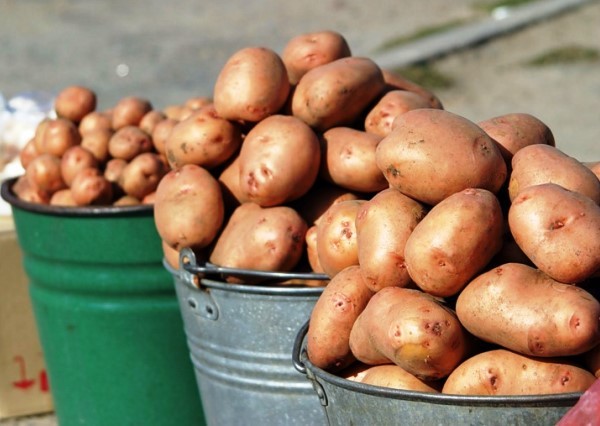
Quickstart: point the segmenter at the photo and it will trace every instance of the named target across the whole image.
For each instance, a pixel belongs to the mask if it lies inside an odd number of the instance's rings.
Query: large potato
[[[567,189],[580,193],[592,199],[596,204],[600,204],[600,181],[590,169],[574,158],[569,156],[557,148],[549,145],[535,144],[520,149],[512,158],[512,172],[510,176],[508,191],[511,200],[515,199],[519,192],[531,185],[547,183],[552,183],[560,185]]]
[[[111,136],[108,142],[108,151],[111,157],[123,159],[129,161],[138,155],[144,152],[151,152],[154,148],[152,141],[151,136],[138,127],[133,125],[128,125],[120,128]]]
[[[367,364],[386,364],[392,362],[422,380],[436,380],[447,376],[467,356],[468,336],[454,313],[433,297],[418,290],[396,287],[386,287],[373,295],[365,308],[356,320],[350,334],[350,346],[353,354],[360,361]]]
[[[588,292],[575,286],[557,282],[536,268],[517,263],[509,263],[483,273],[470,282],[459,295],[456,304],[456,312],[463,326],[471,333],[483,340],[526,355],[548,357],[575,355],[584,353],[600,342],[600,303]]]
[[[317,301],[310,316],[309,327],[306,338],[308,359],[316,366],[330,372],[338,371],[350,365],[355,359],[350,350],[349,342],[350,332],[356,319],[365,307],[373,294],[364,283],[359,265],[352,265],[341,271],[330,280]]]
[[[388,187],[388,183],[375,161],[375,150],[382,137],[374,134],[347,127],[334,127],[324,132],[321,137],[322,153],[320,175],[326,180],[348,190],[367,193],[380,191]]]
[[[357,215],[355,224],[357,233],[358,257],[361,272],[366,285],[375,292],[385,287],[392,286],[404,287],[411,282],[406,266],[404,255],[404,249],[409,236],[420,221],[425,217],[426,211],[423,205],[392,188],[388,188],[380,192],[360,206]]]
[[[322,30],[298,35],[289,40],[284,47],[282,54],[282,59],[286,67],[289,80],[292,85],[296,85],[303,75],[311,69],[338,59],[351,56],[351,50],[346,40],[343,35],[337,32],[329,30]]]
[[[495,142],[477,125],[465,118],[441,109],[414,109],[398,116],[394,123],[394,130],[379,143],[376,152],[376,163],[391,185],[405,194],[424,203],[434,205],[452,194],[468,188],[483,188],[495,193],[500,189],[506,180],[507,168],[504,160]]]
[[[221,188],[217,180],[205,169],[196,165],[185,165],[180,168],[169,171],[160,181],[157,187],[154,209],[154,217],[157,230],[162,239],[173,248],[177,250],[184,248],[201,249],[211,244],[219,232],[224,221],[224,206]]]
[[[494,194],[484,189],[471,188],[451,195],[433,207],[425,217],[416,226],[406,241],[404,252],[406,267],[411,278],[422,290],[435,296],[446,297],[457,294],[477,273],[485,267],[502,246],[504,225],[500,204]]]
[[[232,121],[242,121],[257,122],[279,111],[286,102],[290,89],[290,85],[285,65],[277,53],[270,49],[263,47],[247,47],[236,52],[228,59],[218,76],[214,89],[214,105],[219,116]]]
[[[311,69],[300,79],[294,91],[291,104],[292,114],[319,131],[324,131],[333,127],[350,125],[358,119],[359,115],[363,113],[369,104],[381,94],[385,85],[381,70],[371,59],[362,57],[347,57]]]
[[[520,192],[513,201],[508,212],[508,223],[515,241],[531,261],[541,270],[556,280],[567,283],[578,283],[600,271],[600,207],[590,198],[553,183],[528,186]]]
[[[299,119],[291,116],[273,115],[256,124],[245,137],[239,155],[239,189],[245,201],[255,202],[263,206],[275,206],[298,198],[307,192],[316,180],[319,171],[320,159],[320,146],[318,138],[314,131]]]
[[[384,137],[391,133],[393,122],[397,116],[412,109],[425,108],[431,108],[429,99],[417,93],[406,90],[390,90],[384,94],[370,110],[366,116],[364,125],[365,131]]]
[[[304,251],[305,234],[307,229],[307,224],[295,210],[287,206],[263,207],[254,203],[244,203],[234,210],[223,230],[216,241],[209,258],[211,262],[219,266],[266,271],[275,271],[284,272],[292,270],[298,263]]]
[[[224,163],[237,152],[242,142],[242,134],[239,125],[218,115],[211,104],[195,111],[187,118],[174,125],[165,143],[165,152],[169,163],[172,168],[176,168],[186,164],[195,164],[210,170]]]
[[[478,354],[466,360],[454,370],[446,380],[442,392],[448,394],[493,396],[500,395],[535,395],[583,392],[589,388],[595,380],[594,375],[583,369],[564,359],[550,359],[536,358],[519,354],[503,349],[497,349]]]

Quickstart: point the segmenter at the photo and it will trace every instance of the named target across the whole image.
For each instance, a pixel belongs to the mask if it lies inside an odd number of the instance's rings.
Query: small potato
[[[399,366],[394,364],[372,366],[365,370],[359,382],[370,385],[383,387],[421,392],[439,393],[439,391],[435,388],[436,384],[421,380]]]
[[[315,67],[331,62],[338,59],[351,56],[351,50],[345,38],[340,33],[328,30],[324,30],[297,35],[288,41],[282,52],[282,59],[286,67],[290,84],[296,85],[304,74]]]
[[[592,276],[600,271],[600,207],[588,197],[553,183],[528,186],[516,196],[508,212],[508,224],[515,241],[531,261],[541,270],[557,281],[568,283],[579,283]]]
[[[406,90],[390,90],[383,95],[375,105],[369,111],[365,119],[364,127],[366,132],[383,137],[387,136],[392,130],[392,126],[395,118],[399,115],[410,110],[421,108],[431,108],[429,99],[417,93]]]
[[[553,134],[550,128],[535,116],[525,113],[509,113],[480,121],[478,124],[498,145],[503,156],[508,166],[510,166],[514,154],[520,149],[533,144],[542,144],[555,146],[555,142]]]
[[[113,206],[127,206],[138,205],[140,204],[140,200],[132,196],[128,195],[123,195],[113,202]]]
[[[595,380],[594,375],[565,359],[536,358],[519,354],[503,349],[497,349],[478,354],[466,360],[453,371],[446,380],[441,393],[447,394],[492,396],[503,395],[534,395],[557,394],[576,392],[583,392],[589,388]]]
[[[66,186],[61,173],[61,159],[54,155],[46,153],[38,156],[31,160],[25,171],[28,181],[31,185],[34,188],[50,194],[66,187]]]
[[[191,97],[185,100],[184,104],[183,105],[184,107],[189,108],[193,110],[197,110],[210,105],[212,104],[212,99],[208,97],[204,96],[194,96],[196,97]]]
[[[243,202],[244,197],[240,189],[239,174],[239,156],[234,156],[222,170],[218,177],[218,180],[221,186],[226,209],[227,212],[231,212]]]
[[[159,183],[162,178],[169,170],[156,153],[148,152],[137,156],[128,163],[122,170],[119,176],[118,181],[119,185],[126,194],[140,200],[156,190]]]
[[[317,244],[317,226],[312,224],[307,230],[305,237],[306,246],[307,254],[307,259],[312,270],[313,271],[319,273],[324,273],[323,269],[318,259]]]
[[[138,126],[145,115],[147,113],[153,109],[151,102],[147,99],[135,96],[128,96],[119,100],[112,110],[112,127],[115,131],[127,126]]]
[[[216,112],[214,106],[210,105],[197,110],[187,118],[174,125],[165,143],[165,153],[172,169],[187,164],[195,164],[210,170],[223,164],[237,152],[242,143],[242,135],[240,127],[235,123],[221,117]]]
[[[71,191],[73,199],[78,206],[97,205],[111,205],[113,200],[113,192],[111,183],[107,180],[97,168],[87,168],[79,171],[74,177],[71,186]]]
[[[456,304],[456,312],[462,324],[469,332],[483,340],[526,355],[546,357],[577,355],[589,350],[600,342],[600,303],[587,291],[572,285],[559,283],[537,269],[519,263],[509,263],[483,273],[470,282],[459,295]]]
[[[405,262],[409,275],[420,289],[435,296],[446,297],[456,295],[476,274],[482,270],[499,251],[503,242],[504,223],[500,205],[494,194],[484,189],[470,188],[451,195],[433,207],[421,221],[417,224],[405,243],[404,252]]]
[[[143,116],[138,125],[143,131],[152,136],[152,134],[156,125],[157,124],[165,119],[166,119],[166,114],[159,110],[150,110]]]
[[[452,194],[468,188],[484,188],[496,194],[503,185],[507,176],[507,167],[498,147],[486,133],[474,123],[463,117],[444,110],[423,108],[412,110],[398,116],[394,122],[394,130],[379,143],[376,150],[376,162],[391,186],[412,198],[427,204],[435,205]]]
[[[331,128],[351,125],[368,106],[373,101],[383,92],[385,85],[381,70],[371,59],[362,57],[349,57],[336,60],[309,70],[299,81],[292,96],[291,105],[292,114],[302,120],[310,126],[321,132]]]
[[[290,85],[284,63],[278,54],[272,50],[264,47],[246,47],[234,53],[227,61],[217,77],[214,89],[214,106],[218,114],[225,119],[236,121],[258,122],[278,112],[284,105],[290,91]]]
[[[309,326],[306,339],[308,359],[316,366],[330,372],[336,372],[349,366],[355,359],[350,350],[349,342],[350,332],[356,319],[366,306],[373,294],[367,287],[364,282],[358,265],[353,265],[344,269],[331,279],[319,297],[310,315]]]
[[[180,168],[169,171],[160,181],[156,190],[154,209],[155,224],[160,237],[177,251],[187,247],[199,250],[211,244],[219,232],[224,221],[224,207],[221,189],[217,180],[204,168],[194,165],[185,165]]]
[[[151,205],[155,204],[156,195],[156,191],[154,191],[144,197],[141,201],[142,204],[151,204]]]
[[[34,142],[35,149],[38,154],[44,152],[44,135],[50,123],[54,119],[47,117],[40,121],[36,127],[33,138]]]
[[[298,263],[304,251],[304,239],[307,228],[306,223],[294,209],[284,206],[262,207],[257,204],[248,202],[240,205],[231,215],[223,230],[217,239],[209,258],[211,262],[219,266],[266,271],[291,271]],[[231,281],[238,282],[233,276]]]
[[[65,188],[57,191],[54,193],[52,195],[49,202],[50,205],[61,206],[68,207],[66,206],[75,207],[78,205],[73,198],[71,190],[69,188]]]
[[[349,191],[336,185],[318,179],[308,192],[294,203],[294,207],[299,212],[309,225],[318,224],[324,214],[331,205],[341,201],[351,200],[355,200],[359,199],[359,195],[355,192]]]
[[[510,198],[512,202],[521,191],[529,186],[546,183],[553,183],[591,198],[596,204],[600,204],[600,181],[590,169],[574,158],[569,156],[551,145],[534,144],[521,149],[512,157],[512,169],[508,189]]]
[[[81,143],[81,136],[76,125],[72,121],[62,118],[57,118],[48,122],[45,128],[42,138],[40,153],[44,153],[51,154],[60,158],[68,148]]]
[[[98,168],[98,161],[94,155],[85,148],[79,145],[75,145],[68,149],[61,158],[60,168],[62,177],[67,186],[70,186],[75,175],[81,170],[85,168]]]
[[[94,111],[89,113],[83,117],[79,124],[78,129],[81,135],[84,136],[89,132],[99,130],[112,130],[112,114],[105,111]]]
[[[444,306],[432,296],[418,290],[396,287],[385,287],[373,295],[367,305],[355,321],[350,334],[350,347],[355,357],[361,362],[372,365],[393,363],[401,367],[421,380],[437,380],[445,377],[466,357],[468,345],[468,336],[453,312]]]
[[[321,158],[320,175],[326,180],[350,191],[355,191],[367,193],[381,191],[389,186],[387,180],[377,165],[375,159],[376,148],[382,137],[370,133],[346,127],[335,127],[323,132],[321,139],[322,154]]]
[[[39,155],[39,153],[37,150],[35,142],[35,138],[31,138],[24,146],[19,153],[19,158],[21,166],[26,169],[32,159]]]
[[[75,123],[79,123],[86,115],[94,111],[96,107],[97,99],[96,93],[88,87],[75,85],[64,88],[60,91],[56,97],[54,103],[54,108],[58,117],[64,118],[70,120]]]
[[[412,281],[406,267],[404,252],[406,243],[410,235],[419,222],[425,217],[426,209],[422,204],[406,196],[393,188],[389,188],[380,192],[359,207],[355,223],[356,227],[358,250],[358,258],[364,280],[367,287],[375,293],[382,288],[390,286],[404,287]]]
[[[168,117],[156,124],[151,135],[151,137],[155,150],[159,153],[165,155],[166,153],[166,142],[175,126],[180,121]]]
[[[99,128],[94,130],[90,130],[83,134],[81,142],[81,147],[91,152],[99,163],[105,163],[109,158],[109,142],[114,134],[113,130],[109,128]]]
[[[324,271],[329,277],[333,277],[340,271],[349,266],[359,264],[358,255],[358,250],[357,235],[355,223],[358,210],[366,200],[348,200],[332,204],[324,214],[317,226],[317,249],[318,259]]]
[[[106,164],[104,171],[104,177],[113,184],[119,182],[120,177],[124,169],[128,163],[127,161],[119,158],[114,158],[109,160]]]
[[[35,187],[30,182],[26,174],[17,178],[17,179],[13,185],[12,188],[13,193],[21,200],[32,203],[43,204],[49,204],[50,199],[52,194]]]
[[[430,108],[439,109],[443,109],[442,102],[434,93],[420,85],[406,78],[394,71],[387,69],[383,69],[382,71],[385,83],[389,90],[404,90],[416,93],[429,100]]]
[[[249,131],[244,140],[239,155],[239,189],[245,201],[254,202],[264,207],[279,205],[296,199],[307,193],[317,179],[321,155],[318,137],[312,129],[300,120],[292,116],[274,115],[261,121]]]
[[[169,105],[162,110],[168,119],[172,119],[176,121],[180,121],[182,119],[187,117],[191,111],[191,109],[181,104],[173,104]]]
[[[111,157],[123,159],[129,161],[138,155],[144,152],[149,152],[153,150],[153,144],[150,136],[138,127],[131,125],[122,127],[113,134],[110,139],[108,145],[108,150]]]

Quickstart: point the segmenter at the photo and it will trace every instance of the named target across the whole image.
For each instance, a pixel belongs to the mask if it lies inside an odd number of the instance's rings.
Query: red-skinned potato
[[[49,202],[50,205],[62,206],[64,207],[68,206],[75,207],[78,205],[73,198],[70,188],[66,188],[57,191],[54,193],[52,195]]]
[[[110,139],[108,145],[108,150],[111,157],[123,159],[129,161],[138,155],[144,152],[150,152],[153,148],[151,137],[137,126],[130,125],[122,127],[113,134]]]
[[[167,118],[164,112],[159,110],[150,110],[143,116],[138,125],[143,131],[152,136],[152,134],[156,125],[160,122]]]
[[[349,346],[350,333],[355,320],[365,307],[373,294],[364,283],[359,265],[352,265],[342,270],[331,279],[319,297],[310,315],[309,326],[306,339],[308,359],[316,366],[330,372],[335,372],[345,368],[355,361]]]
[[[299,119],[291,116],[273,115],[261,121],[249,131],[244,140],[239,155],[239,189],[245,201],[254,202],[264,207],[279,205],[296,199],[307,193],[316,180],[319,171],[320,155],[320,146],[318,138],[314,131]]]
[[[321,132],[333,127],[351,125],[378,96],[383,92],[385,85],[381,70],[371,59],[363,57],[348,57],[336,60],[309,70],[299,81],[294,91],[291,102],[292,114],[305,122],[310,126]]]
[[[99,163],[104,163],[109,160],[109,149],[108,151],[109,142],[114,133],[113,129],[107,128],[99,128],[94,130],[90,130],[83,134],[80,145],[87,150],[92,153]]]
[[[495,195],[484,189],[470,188],[451,195],[434,206],[421,221],[417,224],[405,243],[404,251],[405,263],[410,277],[422,290],[435,296],[448,297],[457,294],[477,273],[481,271],[500,250],[503,240],[504,222],[500,205]]]
[[[357,235],[358,253],[358,259],[366,286],[375,292],[385,287],[392,286],[404,287],[411,282],[406,266],[404,255],[404,249],[409,236],[420,221],[425,217],[426,209],[422,204],[406,196],[393,188],[389,188],[380,192],[360,206],[355,223]]]
[[[112,130],[112,116],[110,112],[104,111],[92,111],[84,116],[80,122],[78,126],[79,131],[82,136],[86,135],[88,132],[102,129],[103,130]]]
[[[264,47],[246,47],[234,53],[227,61],[217,77],[214,89],[214,106],[218,114],[225,119],[236,121],[258,122],[265,118],[278,112],[283,106],[291,89],[284,63],[278,54],[272,50]]]
[[[189,108],[193,110],[197,110],[209,105],[213,103],[211,98],[204,96],[195,96],[189,98],[185,100],[183,105],[184,107]]]
[[[62,177],[67,186],[70,186],[75,175],[81,170],[85,168],[98,168],[98,161],[92,153],[80,145],[76,145],[68,149],[61,158],[61,165],[60,163]]]
[[[12,188],[13,191],[16,196],[23,201],[40,204],[48,204],[51,198],[51,194],[47,192],[33,186],[30,182],[26,174],[17,178]]]
[[[172,169],[187,164],[195,164],[208,169],[212,169],[226,162],[237,152],[242,142],[241,128],[235,123],[219,116],[211,104],[195,111],[187,118],[181,121],[174,126],[165,142],[165,153]]]
[[[119,158],[112,158],[106,163],[104,171],[104,177],[112,183],[118,183],[121,175],[124,169],[128,163],[127,161]]]
[[[320,175],[326,180],[348,190],[366,193],[381,191],[389,186],[387,181],[375,162],[375,150],[382,137],[373,134],[347,127],[334,127],[324,132],[320,138],[322,150],[320,171]]]
[[[322,273],[324,272],[322,267],[318,259],[317,244],[317,225],[313,225],[308,228],[305,237],[307,255],[307,259],[311,268],[313,272]]]
[[[588,162],[583,162],[582,164],[588,168],[595,174],[598,179],[600,179],[600,161],[592,161]]]
[[[159,183],[162,178],[169,170],[157,154],[150,152],[144,153],[137,156],[124,166],[120,174],[118,180],[119,185],[126,194],[140,200],[156,190]]]
[[[553,183],[528,186],[520,192],[513,201],[508,212],[508,221],[511,233],[519,246],[531,261],[541,270],[557,281],[568,283],[579,283],[592,276],[600,270],[600,206],[588,197]]]
[[[379,143],[376,152],[376,162],[391,186],[399,190],[410,197],[430,205],[435,205],[452,194],[468,188],[483,188],[495,193],[501,189],[507,177],[507,167],[498,147],[486,133],[474,123],[463,117],[444,110],[423,108],[412,110],[398,116],[394,122],[394,130]]]
[[[153,109],[151,102],[147,99],[135,96],[128,96],[119,100],[112,110],[112,127],[115,131],[127,126],[138,126],[145,115],[147,113]]]
[[[108,205],[112,204],[113,198],[113,193],[112,184],[103,175],[99,169],[90,167],[81,170],[74,176],[70,187],[73,200],[78,206],[97,205]]]
[[[591,386],[595,379],[594,375],[566,359],[556,359],[536,358],[519,354],[503,349],[497,349],[477,354],[466,360],[453,371],[446,380],[442,392],[446,394],[492,396],[505,395],[534,395],[557,394],[575,392],[583,392]]]
[[[51,154],[58,157],[62,156],[66,150],[72,146],[80,144],[81,140],[81,136],[76,125],[72,121],[62,118],[58,118],[48,121],[42,136],[41,149],[36,144],[37,152]]]
[[[394,389],[399,389],[419,392],[440,393],[436,387],[440,387],[437,383],[424,381],[418,378],[399,366],[394,364],[371,366],[364,371],[360,377],[359,382],[364,384],[389,388]]]
[[[74,123],[78,123],[89,113],[94,111],[96,107],[97,99],[96,93],[92,90],[86,87],[77,85],[73,85],[65,88],[60,91],[56,97],[54,103],[54,108],[58,117],[64,118],[73,121]]]
[[[166,142],[175,126],[180,121],[168,117],[156,124],[151,135],[151,137],[155,150],[159,153],[165,155],[166,153]]]
[[[537,269],[523,264],[509,263],[480,274],[467,285],[459,295],[456,304],[457,315],[464,327],[472,334],[483,340],[526,355],[545,357],[570,356],[584,353],[600,342],[600,303],[587,291],[572,285],[559,283]]]
[[[431,107],[429,99],[417,93],[406,90],[392,90],[385,93],[369,111],[365,119],[365,131],[382,137],[386,136],[391,132],[394,119],[399,115],[412,109],[427,108]]]
[[[239,156],[234,156],[222,170],[218,177],[218,180],[222,188],[226,211],[230,213],[243,202],[244,197],[240,190],[239,169]]]
[[[397,72],[387,69],[383,69],[382,72],[388,90],[404,90],[416,93],[429,100],[430,108],[439,109],[443,109],[442,102],[434,93],[413,81],[404,77]]]
[[[19,159],[21,165],[25,170],[32,159],[39,155],[39,153],[37,150],[34,137],[32,138],[24,146],[19,153]]]
[[[318,259],[324,272],[331,277],[335,276],[340,271],[349,266],[359,264],[358,257],[358,250],[357,235],[355,223],[358,210],[366,200],[348,200],[332,204],[323,215],[317,226],[317,249]]]
[[[32,159],[25,170],[25,174],[30,184],[35,188],[46,193],[51,194],[66,187],[61,171],[61,159],[54,155],[46,153],[47,154],[42,154]]]
[[[154,209],[155,224],[161,239],[175,249],[189,248],[199,250],[211,244],[219,232],[224,221],[224,206],[221,188],[217,180],[204,168],[194,165],[185,165],[180,168],[169,171],[160,181],[156,190]]]
[[[600,181],[590,169],[574,158],[566,154],[557,148],[549,145],[535,144],[520,149],[512,158],[512,171],[509,182],[508,190],[511,201],[524,189],[532,185],[547,183],[553,183],[586,196],[593,200],[596,204],[600,204]]]
[[[328,30],[300,34],[290,39],[286,44],[282,52],[282,59],[285,65],[290,83],[295,86],[303,75],[311,69],[338,59],[351,56],[351,50],[346,40],[343,35],[337,32]]]

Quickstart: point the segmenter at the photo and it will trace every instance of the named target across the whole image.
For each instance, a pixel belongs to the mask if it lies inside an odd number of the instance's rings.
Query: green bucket
[[[39,205],[21,201],[11,191],[15,178],[2,183],[1,196],[11,205],[18,239],[29,284],[29,290],[46,365],[57,418],[60,426],[81,425],[133,425],[137,426],[194,425],[206,424],[186,341],[181,315],[171,277],[162,264],[163,252],[154,223],[152,206],[94,207],[74,208]]]

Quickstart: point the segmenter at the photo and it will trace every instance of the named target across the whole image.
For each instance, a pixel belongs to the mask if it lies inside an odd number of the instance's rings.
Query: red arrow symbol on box
[[[26,389],[34,385],[35,380],[31,379],[27,379],[26,376],[25,361],[23,357],[19,355],[14,357],[14,361],[19,364],[20,376],[20,380],[16,381],[12,383],[14,387],[22,389]]]

